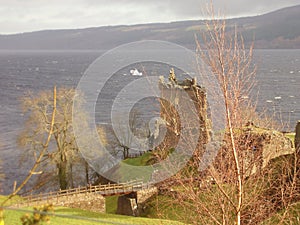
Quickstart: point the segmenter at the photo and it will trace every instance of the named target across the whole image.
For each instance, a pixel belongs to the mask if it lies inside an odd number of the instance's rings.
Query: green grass
[[[157,195],[157,196],[150,199],[146,204],[146,209],[142,215],[140,216],[151,218],[162,218],[174,221],[178,221],[183,220],[181,219],[185,217],[184,207],[177,203],[171,197],[163,195]],[[172,205],[172,207],[169,206]]]
[[[78,224],[83,225],[108,224],[124,224],[143,225],[141,224],[154,225],[159,224],[166,225],[177,224],[179,225],[183,223],[173,221],[153,219],[145,218],[116,215],[99,213],[92,212],[79,209],[74,209],[68,208],[60,207],[55,209],[55,215],[51,217],[50,222],[51,225],[74,225]],[[31,213],[22,211],[12,210],[8,210],[6,209],[4,213],[4,219],[5,225],[20,225],[21,223],[20,218],[26,213],[32,214]],[[30,208],[26,208],[25,210],[30,210]]]
[[[177,225],[184,224],[179,222],[166,220],[145,218],[143,217],[132,217],[128,216],[116,215],[118,196],[107,196],[106,199],[106,213],[98,213],[85,210],[77,209],[62,207],[54,207],[54,216],[51,216],[50,225],[74,225],[78,224],[83,225],[108,224],[135,224],[139,225],[142,224],[153,225],[158,224],[167,225],[172,224]],[[20,209],[4,209],[4,219],[5,225],[20,225],[21,221],[20,219],[23,215],[27,214],[32,215],[33,207],[27,207]],[[7,204],[10,204],[21,198],[17,196]],[[0,196],[0,203],[6,199],[6,196]]]
[[[62,207],[54,207],[54,216],[51,217],[50,222],[51,225],[72,225],[79,224],[83,225],[106,224],[129,224],[138,225],[143,224],[152,225],[159,224],[166,225],[177,224],[179,225],[183,223],[173,221],[163,220],[138,217],[132,217],[128,216],[116,215],[117,203],[117,196],[110,196],[106,198],[106,209],[107,214],[101,213],[92,212],[84,210]],[[27,214],[31,215],[33,208],[31,207],[27,207],[19,210],[15,209],[4,209],[4,219],[5,225],[20,225],[21,221],[20,219],[23,215]],[[7,198],[5,196],[0,196],[0,203]],[[16,197],[14,201],[14,198],[10,203],[15,202],[20,197]]]
[[[21,202],[19,201],[23,199],[19,196],[14,196],[12,199],[8,200],[6,204],[5,205],[5,206],[15,204],[13,203],[19,202]],[[0,205],[6,200],[8,196],[6,196],[0,195]]]
[[[151,166],[147,165],[148,160],[152,157],[152,152],[148,152],[137,158],[131,158],[123,160],[119,166],[113,173],[115,177],[119,177],[120,180],[126,181],[130,181],[138,179],[145,182],[148,182],[151,176],[153,168]]]
[[[146,204],[146,210],[142,212],[141,217],[148,218],[154,218],[158,219],[162,214],[164,219],[172,220],[173,223],[169,223],[172,224],[176,224],[177,221],[183,218],[184,218],[184,212],[183,207],[173,201],[171,197],[167,196],[159,195],[155,196],[153,196]],[[118,196],[108,196],[104,199],[106,199],[106,213],[111,214],[115,214],[117,209],[117,206]],[[172,207],[167,203],[172,203]],[[162,204],[158,203],[160,202],[164,204]]]
[[[130,165],[135,166],[146,166],[148,161],[152,156],[152,153],[150,152],[146,152],[146,153],[139,157],[135,158],[133,158],[125,159],[123,162]]]
[[[120,196],[107,196],[106,198],[105,196],[106,206],[106,213],[113,214],[115,214],[117,210],[117,206],[118,198]]]
[[[162,214],[163,215],[163,219],[172,220],[172,224],[178,224],[176,223],[184,218],[184,212],[183,207],[173,201],[171,197],[162,195],[156,195],[149,199],[147,203],[146,204],[146,208],[142,213],[140,216],[146,218],[154,218],[156,219],[161,218]],[[118,197],[116,196],[108,196],[104,199],[106,199],[106,213],[113,214],[115,214],[117,209],[117,205]],[[172,201],[172,207],[167,203],[171,203]]]

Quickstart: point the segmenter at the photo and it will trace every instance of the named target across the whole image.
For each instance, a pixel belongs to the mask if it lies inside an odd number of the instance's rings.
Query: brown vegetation
[[[249,96],[254,81],[255,69],[251,64],[253,47],[246,49],[244,45],[242,36],[236,32],[227,32],[225,20],[214,19],[206,24],[208,32],[203,39],[203,43],[197,42],[197,47],[199,59],[205,62],[213,72],[209,75],[217,79],[217,84],[213,83],[206,87],[207,95],[211,95],[218,101],[224,104],[224,114],[219,113],[219,117],[224,117],[226,124],[225,130],[218,132],[225,135],[220,137],[222,144],[217,156],[212,164],[204,171],[193,169],[198,167],[205,160],[201,152],[196,150],[193,158],[183,173],[179,173],[166,182],[160,184],[165,200],[157,205],[160,216],[166,217],[164,208],[172,204],[174,209],[178,208],[182,211],[176,215],[182,221],[194,224],[237,224],[258,224],[275,214],[280,210],[284,210],[279,222],[282,224],[289,220],[288,211],[291,206],[299,197],[299,185],[297,181],[299,176],[298,156],[295,152],[291,142],[277,131],[257,127],[251,122],[246,121],[259,120],[253,107],[245,96]],[[169,126],[173,133],[179,133],[175,126]],[[220,86],[221,94],[213,91],[217,89],[215,85]],[[199,65],[199,72],[203,73],[203,69]],[[218,138],[216,134],[211,138]],[[172,115],[169,120],[175,119]]]

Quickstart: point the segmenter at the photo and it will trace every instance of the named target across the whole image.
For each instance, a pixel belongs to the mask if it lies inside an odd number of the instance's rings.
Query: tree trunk
[[[73,166],[71,162],[69,167],[70,167],[69,175],[69,179],[71,188],[74,188],[73,171]]]
[[[58,162],[57,168],[58,166],[58,175],[60,187],[61,190],[63,190],[67,189],[68,185],[67,174],[67,162],[63,161],[59,163]]]
[[[123,146],[123,155],[124,159],[127,159],[129,156],[129,148],[127,146]]]
[[[86,180],[86,184],[89,184],[89,166],[87,162],[85,160],[85,170]]]

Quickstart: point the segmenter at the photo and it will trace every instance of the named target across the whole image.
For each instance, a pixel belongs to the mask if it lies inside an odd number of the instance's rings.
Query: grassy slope
[[[159,224],[166,225],[176,224],[180,225],[181,223],[173,221],[153,219],[136,217],[132,217],[119,215],[98,213],[88,211],[79,209],[68,208],[64,207],[55,207],[55,212],[56,216],[51,217],[51,225],[62,225],[60,224],[69,225],[79,224],[84,225],[107,224],[130,224],[134,225],[134,224],[138,225],[142,224],[153,225]],[[21,210],[32,210],[32,208],[24,208],[20,210],[11,210],[5,209],[4,214],[4,219],[5,225],[20,225],[21,223],[20,219],[23,215],[27,213],[32,214],[31,212],[26,212]],[[118,199],[115,197],[111,199],[113,203],[109,203],[112,210],[108,213],[115,213],[116,206],[114,203]],[[5,196],[0,196],[0,203],[5,199]]]
[[[106,213],[112,214],[116,214],[117,208],[117,206],[118,196],[107,196],[106,198],[105,196],[106,202]]]
[[[152,169],[148,164],[147,166],[147,161],[151,158],[151,154],[152,153],[148,152],[137,158],[131,158],[124,160],[118,169],[119,170],[114,171],[116,177],[119,177],[124,181],[136,180],[137,178],[144,181],[144,182],[148,182],[151,176],[152,170]]]
[[[161,224],[163,225],[180,224],[182,223],[172,221],[152,219],[115,215],[99,213],[91,212],[78,209],[73,209],[60,207],[55,209],[56,216],[51,217],[50,222],[51,225],[62,225],[60,224],[69,225],[79,224],[83,225],[106,224],[145,224],[150,225]],[[17,225],[21,224],[20,217],[25,214],[25,212],[19,211],[5,210],[5,217],[4,222],[5,220],[5,225]]]
[[[152,153],[150,152],[148,152],[139,157],[135,158],[133,158],[125,159],[123,162],[130,165],[137,166],[145,166],[147,165],[147,161],[151,158]]]

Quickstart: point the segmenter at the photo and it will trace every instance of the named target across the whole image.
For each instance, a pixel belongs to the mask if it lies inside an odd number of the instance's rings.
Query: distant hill
[[[0,49],[14,49],[18,50],[25,49],[33,49],[31,50],[46,49],[52,50],[59,49],[63,50],[82,49],[99,49],[103,50],[112,48],[125,43],[142,40],[161,40],[170,41],[193,49],[195,46],[194,34],[199,32],[204,29],[203,21],[186,21],[167,23],[159,23],[123,26],[109,26],[80,29],[56,30],[48,30],[9,35],[0,35]],[[255,38],[255,48],[300,48],[300,5],[282,9],[266,14],[258,16],[233,19],[229,19],[227,24],[229,28],[235,26],[241,31],[247,44],[251,43]]]

